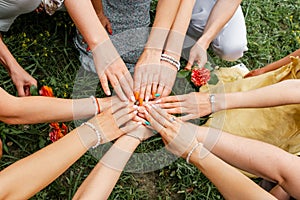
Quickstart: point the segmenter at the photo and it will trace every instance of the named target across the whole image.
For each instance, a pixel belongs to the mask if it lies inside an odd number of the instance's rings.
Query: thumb
[[[113,33],[111,23],[110,24],[109,20],[106,26],[108,32],[111,36]]]
[[[24,89],[22,85],[17,85],[19,86],[16,86],[18,94],[18,96],[22,97],[26,96],[25,95]]]
[[[195,56],[192,54],[190,54],[188,62],[185,68],[185,69],[190,70],[191,70],[191,69],[193,65],[195,60]]]

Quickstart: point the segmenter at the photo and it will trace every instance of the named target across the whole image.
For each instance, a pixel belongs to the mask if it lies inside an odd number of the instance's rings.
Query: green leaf
[[[31,85],[30,90],[31,97],[32,96],[38,96],[39,94],[38,93],[38,89],[35,85]]]
[[[177,73],[177,77],[180,78],[185,78],[189,76],[191,72],[192,71],[186,70],[181,70]]]
[[[204,68],[208,69],[209,71],[213,71],[214,70],[211,64],[212,63],[207,62],[204,66]]]
[[[211,73],[210,76],[211,76],[209,81],[207,82],[212,85],[216,85],[217,84],[219,80],[216,74],[215,73]]]

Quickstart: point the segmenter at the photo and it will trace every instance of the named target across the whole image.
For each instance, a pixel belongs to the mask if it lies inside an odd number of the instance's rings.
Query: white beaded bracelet
[[[101,143],[102,138],[100,134],[100,133],[92,123],[88,122],[85,122],[81,124],[81,126],[86,125],[89,127],[96,133],[97,137],[97,143],[93,146],[91,147],[94,149],[100,145]]]
[[[211,113],[214,113],[215,111],[215,101],[216,103],[215,95],[214,94],[210,94],[209,97],[209,101],[211,105]]]
[[[173,57],[166,54],[162,54],[161,56],[161,60],[164,61],[168,62],[177,68],[178,72],[180,69],[180,62],[175,60],[175,58],[173,58]]]
[[[194,145],[194,146],[188,154],[186,160],[187,163],[191,163],[189,161],[192,154],[201,143],[200,142]]]
[[[93,103],[95,106],[95,112],[94,116],[96,116],[98,113],[99,108],[96,98],[94,96],[90,96],[91,100],[92,98]]]

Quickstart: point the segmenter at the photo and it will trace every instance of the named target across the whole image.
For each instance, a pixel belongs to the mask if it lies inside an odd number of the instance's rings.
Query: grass
[[[80,66],[78,58],[78,53],[73,44],[74,25],[66,13],[58,13],[51,17],[41,14],[29,13],[18,18],[9,32],[4,35],[4,40],[20,64],[39,81],[40,85],[48,85],[52,87],[57,97],[66,98],[72,98],[75,76]],[[213,61],[220,66],[230,66],[242,62],[251,69],[256,69],[287,55],[300,47],[300,19],[299,15],[300,5],[293,0],[244,0],[242,6],[246,20],[248,36],[248,45],[249,51],[237,62],[231,63],[220,60],[210,52]],[[123,172],[109,199],[223,199],[214,186],[194,167],[185,163],[181,158],[160,170],[144,174],[124,173]],[[0,122],[0,136],[4,144],[4,155],[0,162],[0,170],[3,168],[51,143],[48,138],[49,124],[25,125],[12,126]],[[97,162],[91,154],[87,153],[54,182],[33,197],[31,199],[71,199],[76,190]],[[1,87],[13,95],[17,94],[15,88],[5,70],[1,68]],[[154,139],[146,142],[138,147],[137,152],[147,152],[161,147],[163,142],[157,137]],[[69,122],[68,127],[74,127],[74,122]]]

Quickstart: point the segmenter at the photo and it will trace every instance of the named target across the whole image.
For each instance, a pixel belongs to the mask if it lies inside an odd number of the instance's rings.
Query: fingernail
[[[135,101],[136,100],[140,99],[139,98],[139,92],[134,92]]]
[[[160,99],[156,101],[154,102],[156,103],[161,103],[161,99]]]
[[[155,104],[150,105],[155,108],[159,107]]]
[[[153,96],[157,97],[160,97],[160,94],[157,93]]]
[[[146,121],[145,120],[145,124],[148,126],[152,125],[149,123],[151,122]]]
[[[113,32],[111,31],[113,30],[108,30],[108,31],[111,36]]]
[[[133,108],[137,110],[139,110],[139,106],[135,105],[133,105]]]
[[[138,125],[142,125],[142,122],[137,122]]]
[[[135,110],[133,113],[134,113],[135,115],[139,112]]]
[[[145,101],[147,104],[149,100],[149,96],[146,96]]]
[[[139,106],[142,106],[143,104],[143,99],[141,98],[139,98]]]
[[[111,92],[109,91],[107,91],[107,95],[110,96],[111,94]]]
[[[131,96],[130,98],[132,102],[135,102],[136,100],[134,96]]]

